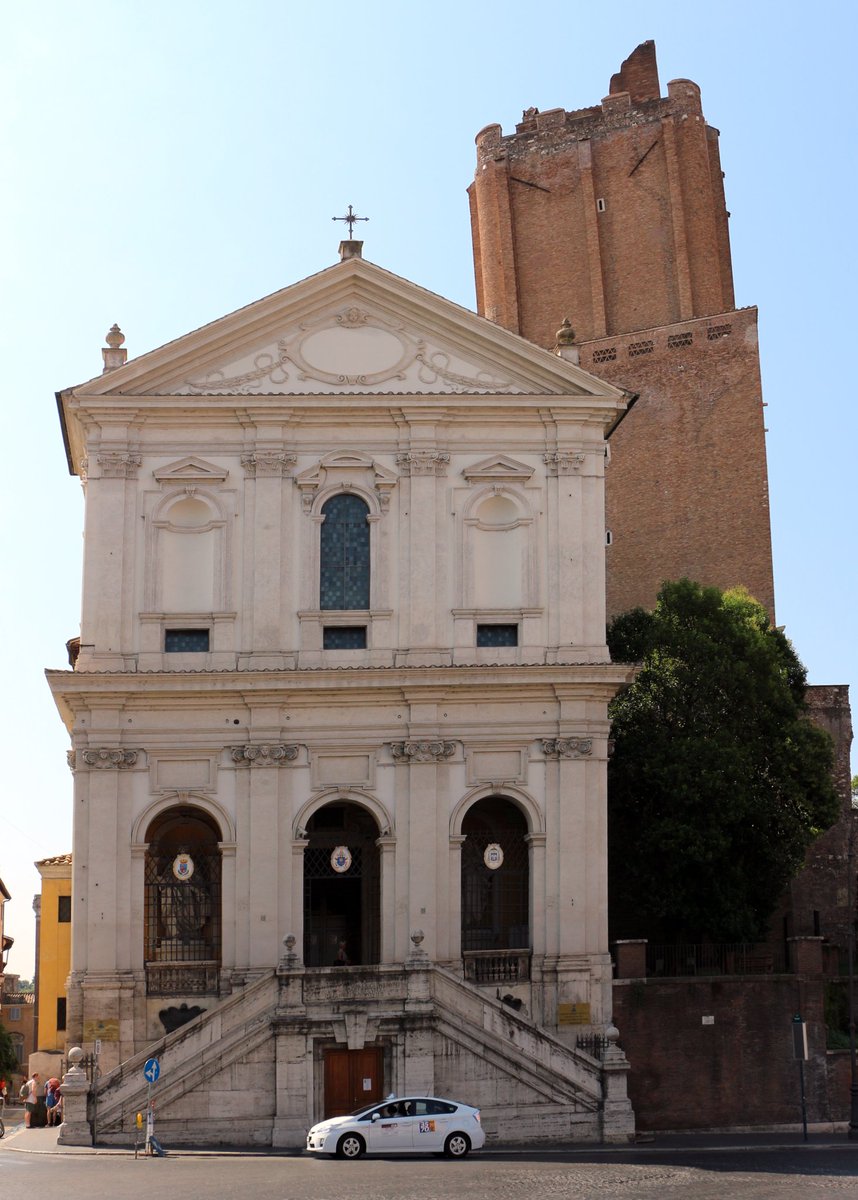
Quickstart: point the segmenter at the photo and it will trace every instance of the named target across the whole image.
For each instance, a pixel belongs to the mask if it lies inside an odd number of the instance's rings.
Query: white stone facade
[[[626,1137],[632,1128],[623,1057],[612,1042],[598,1059],[575,1047],[579,1034],[604,1035],[611,1025],[611,967],[607,944],[605,793],[609,699],[629,676],[605,649],[604,489],[605,435],[626,408],[623,393],[493,325],[350,254],[332,268],[129,363],[113,334],[103,375],[59,396],[70,465],[87,488],[81,644],[74,671],[48,674],[71,739],[75,789],[73,944],[68,1036],[85,1047],[100,1037],[106,1078],[99,1125],[120,1137],[140,1100],[127,1064],[157,1051],[169,1065],[158,1113],[175,1138],[199,1138],[201,1114],[212,1138],[291,1145],[332,1105],[331,1050],[376,1054],[372,1089],[446,1091],[482,1106],[490,1135]],[[172,1033],[162,1013],[183,1006],[203,1010]],[[337,512],[350,522],[339,541],[326,540]]]

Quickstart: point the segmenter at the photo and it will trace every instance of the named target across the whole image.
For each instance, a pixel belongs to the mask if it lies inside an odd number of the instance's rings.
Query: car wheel
[[[444,1151],[447,1157],[454,1158],[462,1158],[466,1156],[470,1149],[470,1139],[463,1133],[457,1132],[449,1135],[445,1142]]]
[[[365,1144],[362,1138],[358,1134],[348,1133],[341,1137],[337,1145],[337,1157],[349,1159],[358,1159],[365,1151]]]

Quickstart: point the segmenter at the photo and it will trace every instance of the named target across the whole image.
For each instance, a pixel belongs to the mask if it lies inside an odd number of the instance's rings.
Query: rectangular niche
[[[207,791],[214,790],[216,783],[216,765],[214,756],[185,754],[181,755],[156,756],[150,760],[150,786],[152,791],[181,791],[192,790]]]
[[[375,757],[373,753],[360,751],[348,752],[339,751],[330,753],[322,752],[311,755],[312,769],[312,785],[314,789],[354,786],[374,788],[375,770]]]
[[[476,747],[470,746],[466,748],[467,781],[469,785],[484,783],[525,783],[527,771],[527,747]]]

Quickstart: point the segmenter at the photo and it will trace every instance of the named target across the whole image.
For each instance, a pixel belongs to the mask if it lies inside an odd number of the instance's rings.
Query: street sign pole
[[[160,1064],[158,1058],[152,1058],[145,1061],[143,1072],[147,1082],[147,1102],[145,1154],[150,1155],[157,1153],[160,1157],[163,1153],[154,1136],[154,1105],[152,1099],[152,1088],[160,1076]]]
[[[796,1014],[792,1021],[793,1046],[794,1056],[797,1060],[799,1065],[801,1110],[802,1116],[803,1140],[808,1142],[807,1114],[805,1084],[804,1064],[808,1057],[808,1050],[806,1024],[800,1015]]]

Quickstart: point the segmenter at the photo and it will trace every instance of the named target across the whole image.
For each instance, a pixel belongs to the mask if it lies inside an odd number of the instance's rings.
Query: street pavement
[[[64,1200],[90,1200],[93,1195],[109,1194],[112,1200],[142,1200],[158,1187],[181,1193],[183,1200],[204,1200],[251,1191],[255,1200],[428,1200],[451,1195],[458,1200],[519,1200],[523,1197],[577,1200],[765,1200],[858,1199],[858,1142],[850,1142],[844,1133],[813,1134],[806,1144],[799,1134],[707,1135],[660,1135],[646,1144],[612,1147],[574,1145],[542,1147],[494,1146],[459,1163],[419,1156],[345,1162],[260,1150],[210,1148],[169,1150],[166,1159],[135,1157],[130,1148],[57,1147],[55,1129],[28,1130],[7,1126],[7,1137],[0,1142],[0,1187],[5,1195],[45,1187],[62,1188]]]

